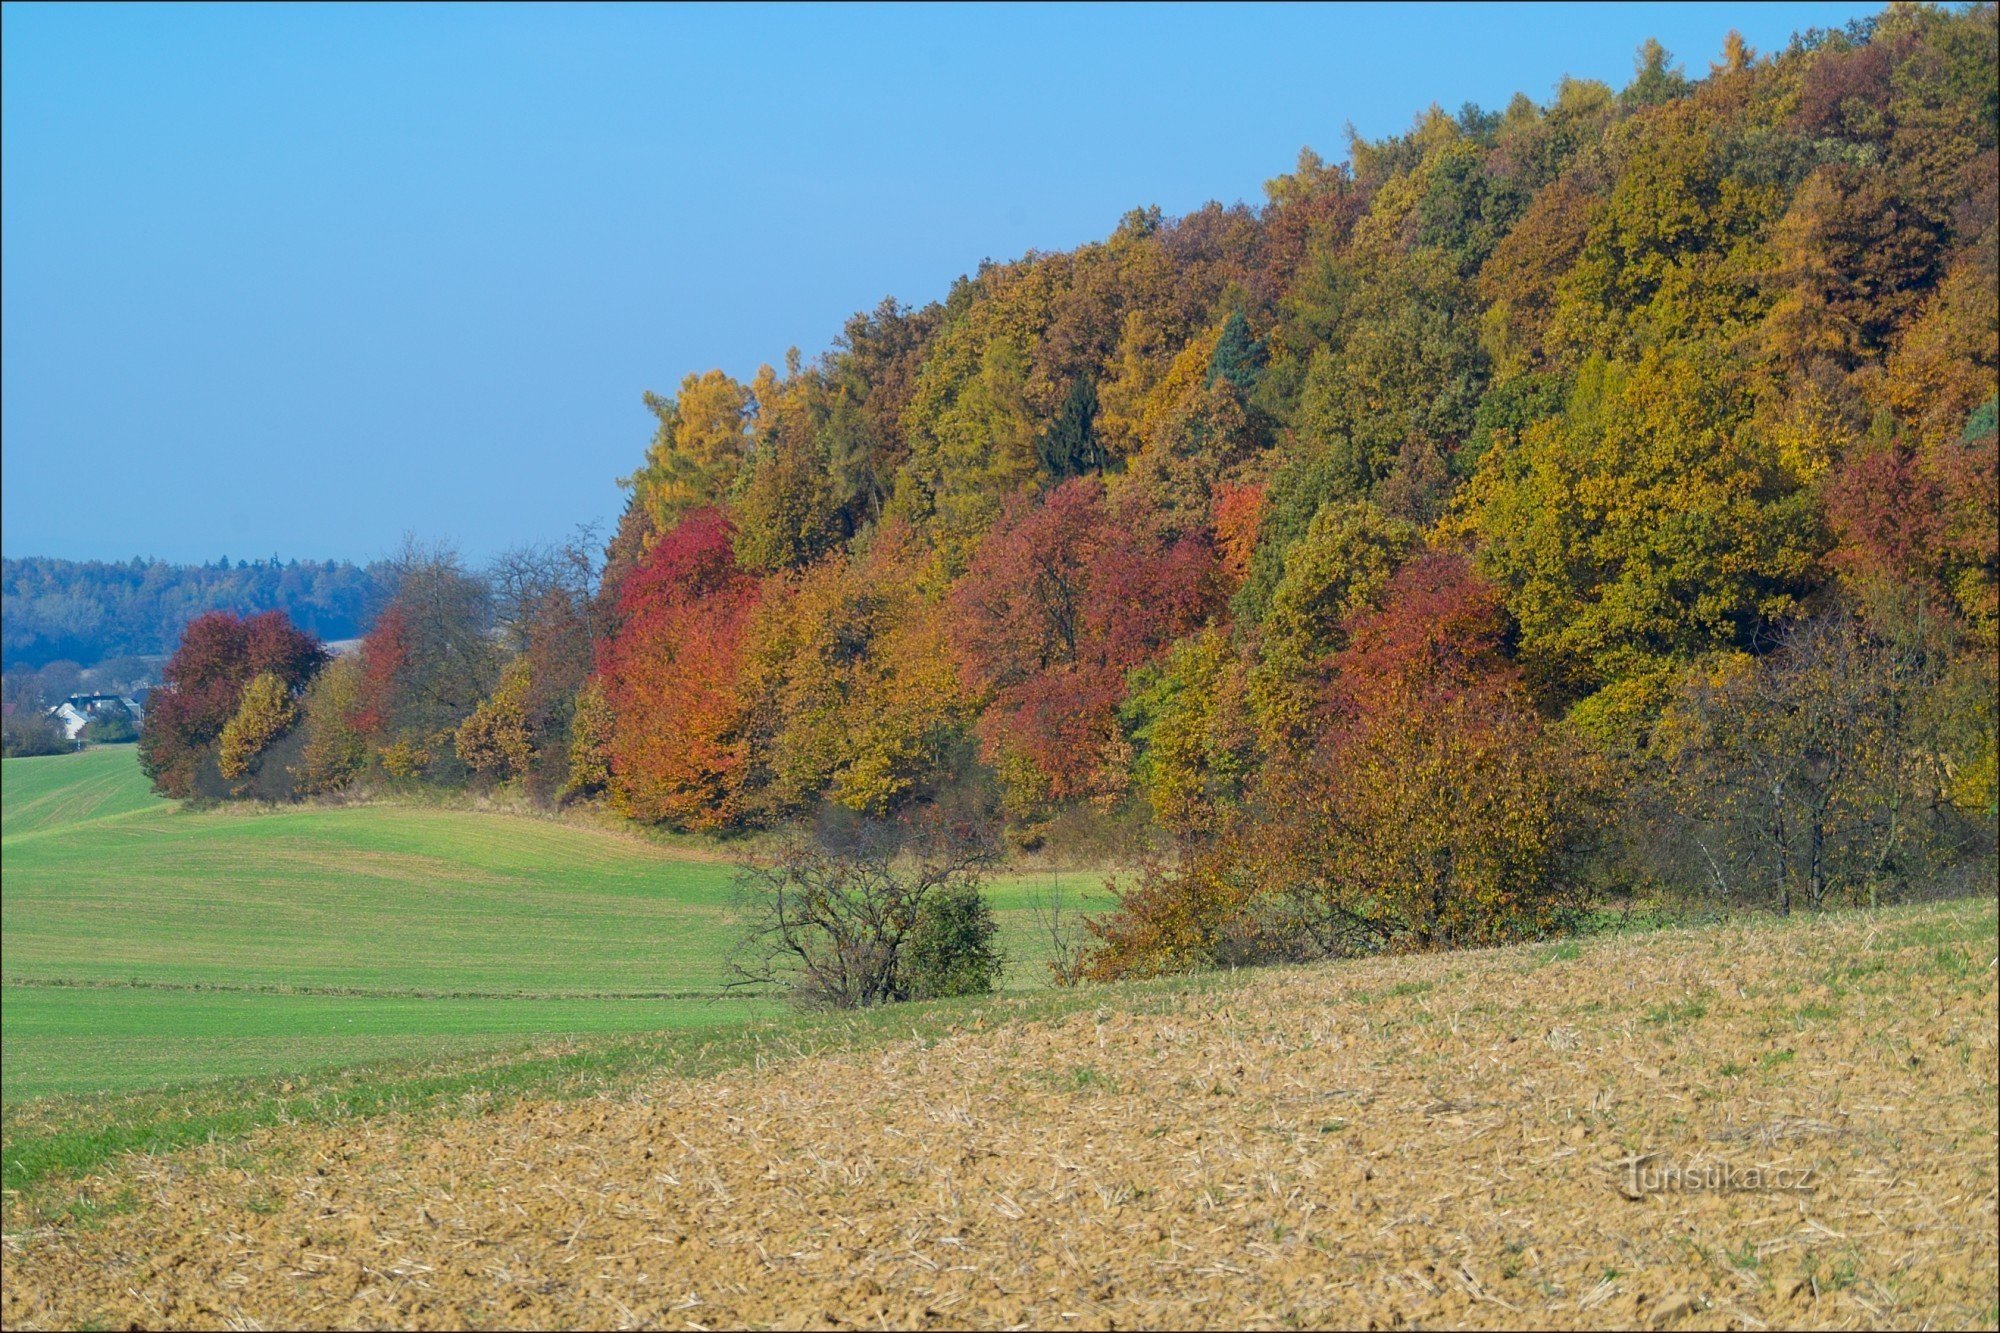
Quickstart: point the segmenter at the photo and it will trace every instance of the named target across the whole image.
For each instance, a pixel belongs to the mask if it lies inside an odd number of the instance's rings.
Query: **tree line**
[[[1086,969],[1102,977],[1228,962],[1489,943],[1560,928],[1606,893],[1670,894],[1783,909],[1893,900],[1987,872],[1995,843],[1995,629],[2000,626],[1995,7],[1905,6],[1762,56],[1735,39],[1698,79],[1649,42],[1627,87],[1566,79],[1550,102],[1422,113],[1406,134],[1350,142],[1345,164],[1304,152],[1258,207],[1211,205],[1179,219],[1135,209],[1104,242],[982,266],[938,303],[857,313],[825,354],[739,380],[713,369],[645,401],[657,424],[600,567],[590,543],[519,554],[482,579],[442,549],[406,551],[360,652],[328,664],[263,621],[187,636],[146,728],[147,764],[168,794],[292,796],[393,783],[516,784],[539,801],[599,800],[633,821],[718,833],[832,822],[872,853],[839,863],[881,889],[878,829],[940,827],[1142,865],[1099,920]],[[902,985],[887,962],[852,985],[886,996]],[[970,866],[955,836],[939,884]]]

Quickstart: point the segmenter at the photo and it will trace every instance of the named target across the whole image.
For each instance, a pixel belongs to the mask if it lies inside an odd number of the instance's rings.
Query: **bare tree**
[[[1716,897],[1764,902],[1784,914],[1799,905],[1816,911],[1837,899],[1892,897],[1974,847],[1978,833],[1943,797],[1949,769],[1941,736],[1938,691],[1950,659],[1938,627],[1918,617],[1892,634],[1837,614],[1794,626],[1769,655],[1684,689],[1662,726],[1653,784],[1670,848],[1665,859]]]
[[[748,926],[731,968],[731,985],[783,988],[799,1006],[811,1008],[858,1008],[910,998],[906,949],[926,905],[934,897],[977,892],[994,854],[990,841],[967,828],[930,826],[913,820],[879,821],[834,813],[812,828],[791,829],[769,853],[744,859],[738,882]]]
[[[1047,965],[1054,985],[1065,988],[1078,985],[1084,977],[1086,956],[1091,940],[1081,907],[1070,902],[1065,894],[1059,873],[1052,876],[1052,882],[1046,893],[1038,894],[1030,907],[1037,932],[1048,949]]]
[[[400,671],[393,721],[398,729],[426,738],[438,737],[456,727],[492,689],[499,672],[499,655],[488,633],[492,618],[491,593],[485,581],[467,570],[455,546],[445,541],[424,541],[408,534],[390,563],[395,589],[389,608],[401,617],[407,658]]]
[[[586,524],[564,543],[511,548],[495,559],[486,575],[493,592],[495,622],[506,648],[525,659],[529,676],[524,707],[533,753],[528,772],[530,794],[541,800],[552,799],[567,777],[571,731],[577,698],[592,670],[601,609],[596,594],[598,533]]]
[[[552,603],[559,603],[586,620],[598,577],[598,530],[594,524],[580,525],[572,537],[560,543],[528,544],[507,549],[493,560],[486,573],[492,592],[495,623],[514,652],[528,651],[538,622],[550,614]]]

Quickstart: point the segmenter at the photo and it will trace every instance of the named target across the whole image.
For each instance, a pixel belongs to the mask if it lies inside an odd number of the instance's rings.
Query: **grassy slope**
[[[153,795],[137,770],[135,746],[109,746],[88,749],[74,755],[0,761],[0,824],[8,840],[43,830],[163,808],[169,803]]]
[[[425,1057],[520,1045],[553,1035],[712,1026],[769,1009],[768,1002],[716,996],[732,941],[730,867],[618,835],[520,815],[387,806],[186,812],[150,796],[130,746],[6,763],[0,773],[0,855],[4,855],[5,1021],[0,1087],[9,1102],[38,1094],[134,1088],[393,1057]],[[1041,981],[1028,906],[1050,879],[1001,880],[993,893],[1015,964],[1009,984],[1030,987]],[[1088,889],[1086,877],[1070,876],[1066,891]]]

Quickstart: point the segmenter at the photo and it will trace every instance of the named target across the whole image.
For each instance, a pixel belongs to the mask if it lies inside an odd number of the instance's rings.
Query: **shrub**
[[[980,941],[982,904],[931,909],[933,899],[955,904],[979,897],[980,869],[991,860],[991,846],[962,825],[948,827],[863,819],[835,809],[813,830],[796,829],[783,836],[773,853],[745,859],[739,881],[748,928],[731,967],[735,984],[776,985],[802,1008],[856,1008],[912,998],[912,945],[924,935],[924,986],[961,986],[998,969],[990,945],[991,913],[985,913],[985,943],[968,951],[966,944]]]
[[[1665,827],[1656,856],[1669,883],[1696,894],[1778,910],[1899,900],[1920,892],[1952,863],[1990,854],[1991,819],[1953,805],[1954,780],[1973,775],[1993,716],[1989,680],[1953,687],[1948,626],[1919,617],[1892,629],[1833,614],[1795,624],[1772,652],[1760,658],[1729,656],[1690,671],[1654,732],[1650,799]]]
[[[125,743],[137,740],[139,733],[138,725],[130,711],[123,705],[114,701],[101,705],[92,715],[82,732],[82,739],[97,744]]]
[[[365,739],[352,720],[360,704],[362,661],[357,654],[334,660],[309,685],[303,701],[304,724],[300,729],[305,736],[295,774],[299,791],[304,794],[325,794],[346,787],[364,768],[367,758]]]
[[[533,757],[532,740],[525,707],[531,684],[527,659],[518,657],[502,670],[499,686],[455,730],[455,745],[458,755],[476,772],[502,782],[525,774]]]
[[[255,677],[269,673],[289,697],[298,695],[328,659],[317,639],[296,629],[281,613],[271,612],[244,619],[227,612],[211,612],[192,621],[162,672],[165,684],[149,696],[145,724],[140,739],[140,762],[161,795],[184,798],[194,795],[199,776],[217,761],[220,738],[242,705],[246,688]]]
[[[0,725],[0,751],[7,757],[25,757],[68,753],[75,748],[50,716],[38,707],[30,705],[18,708],[6,714]]]
[[[908,942],[904,979],[910,999],[927,999],[991,993],[1000,977],[1004,961],[995,944],[997,925],[990,906],[975,883],[948,884],[922,903]]]
[[[569,743],[567,779],[557,794],[558,802],[564,802],[602,792],[610,782],[609,751],[614,719],[599,681],[593,677],[577,696]]]

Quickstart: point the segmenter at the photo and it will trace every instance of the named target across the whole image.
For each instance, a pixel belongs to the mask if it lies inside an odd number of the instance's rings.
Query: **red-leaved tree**
[[[1938,443],[1920,450],[1896,443],[1858,452],[1843,461],[1825,483],[1826,508],[1836,540],[1828,559],[1864,607],[1917,592],[1933,605],[1948,608],[1961,617],[1990,650],[2000,606],[1996,606],[1996,585],[2000,585],[2000,453],[1990,433],[1982,438]]]
[[[1078,798],[1109,796],[1123,789],[1126,776],[1117,716],[1129,672],[1203,624],[1220,608],[1224,589],[1213,549],[1204,534],[1169,540],[1141,510],[1109,503],[1095,476],[1073,479],[1036,501],[1016,502],[984,541],[950,598],[953,635],[967,685],[993,701],[979,724],[986,757],[999,769],[1017,815]]]
[[[612,803],[632,818],[697,830],[726,826],[738,816],[746,767],[742,704],[738,692],[743,634],[758,598],[757,581],[734,566],[729,518],[715,508],[691,511],[643,557],[619,586],[616,631],[599,647],[598,672],[613,719],[609,748]]]
[[[1548,927],[1581,902],[1575,853],[1599,816],[1604,785],[1592,761],[1549,732],[1535,714],[1507,653],[1508,623],[1498,591],[1457,555],[1419,555],[1392,577],[1382,608],[1352,616],[1316,719],[1317,743],[1300,761],[1267,769],[1256,802],[1213,844],[1196,845],[1175,864],[1150,867],[1114,912],[1091,926],[1100,943],[1090,970],[1105,977],[1266,958],[1306,958],[1496,942]]]
[[[328,658],[317,638],[296,628],[282,612],[272,611],[245,618],[226,611],[205,614],[189,624],[176,651],[162,670],[163,685],[150,694],[140,744],[140,762],[161,795],[183,798],[193,795],[205,758],[212,759],[222,730],[239,708],[245,686],[259,674],[270,672],[296,696]]]
[[[1458,555],[1434,552],[1415,557],[1392,578],[1383,606],[1350,619],[1347,646],[1336,656],[1319,743],[1303,765],[1267,774],[1267,823],[1247,851],[1262,860],[1266,883],[1286,899],[1295,932],[1318,940],[1327,953],[1387,947],[1437,948],[1502,940],[1545,927],[1579,901],[1574,854],[1602,806],[1602,782],[1590,759],[1548,731],[1536,714],[1507,651],[1508,623],[1500,592]]]

